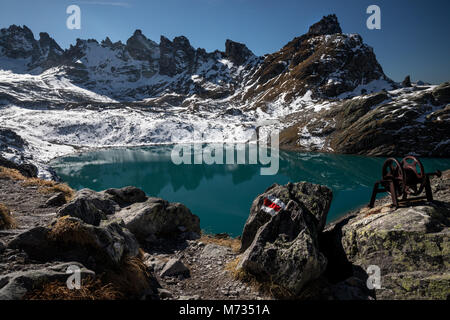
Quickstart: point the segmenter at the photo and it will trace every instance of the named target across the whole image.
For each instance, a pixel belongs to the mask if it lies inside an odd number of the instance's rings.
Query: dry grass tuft
[[[267,279],[261,279],[248,272],[241,268],[237,268],[240,258],[238,257],[231,261],[225,266],[225,270],[229,271],[233,278],[247,284],[249,286],[255,288],[259,292],[264,295],[274,298],[279,299],[290,299],[295,296],[287,289],[282,286],[275,283],[271,278]]]
[[[249,273],[243,269],[238,267],[239,261],[240,263],[240,259],[238,256],[237,258],[231,261],[225,266],[225,270],[226,270],[231,273],[232,277],[235,279],[248,284],[249,285],[257,289],[260,291],[262,284],[262,282],[258,280],[255,276]]]
[[[242,269],[238,269],[237,267],[241,258],[238,257],[228,263],[225,267],[225,270],[229,271],[231,274],[235,279],[243,281],[246,275],[246,274]]]
[[[33,290],[25,296],[25,300],[116,300],[122,298],[122,294],[114,288],[114,286],[110,284],[103,284],[100,279],[87,278],[87,279],[83,281],[80,289],[69,290],[64,282],[55,281],[53,282],[44,284],[42,288]]]
[[[37,178],[28,178],[22,175],[18,170],[2,167],[0,167],[0,179],[9,179],[19,181],[23,181],[23,186],[35,186],[39,187],[38,191],[44,194],[48,194],[52,193],[63,192],[65,196],[67,202],[73,199],[75,192],[74,190],[70,188],[67,184],[63,183],[58,183],[54,181],[49,180],[45,180]]]
[[[44,194],[50,194],[60,192],[64,193],[66,201],[68,202],[72,200],[76,192],[65,183],[58,183],[54,181],[48,180],[44,180],[37,178],[29,178],[22,184],[25,186],[37,186],[39,187],[38,191]]]
[[[12,216],[10,211],[8,207],[1,203],[0,204],[0,230],[11,229],[17,228],[17,224],[15,220]]]
[[[21,174],[18,170],[14,169],[7,168],[3,167],[0,167],[0,179],[20,180],[23,181],[23,180],[27,180],[27,178]]]
[[[58,219],[54,225],[53,225],[48,234],[48,237],[50,240],[60,242],[66,244],[75,244],[95,247],[96,243],[94,239],[92,239],[92,234],[86,230],[84,226],[78,221],[73,221],[69,220],[69,216],[65,216]]]
[[[150,275],[147,271],[146,267],[140,258],[136,257],[128,257],[123,260],[121,267],[116,270],[108,270],[102,274],[95,280],[88,278],[83,282],[80,290],[71,290],[67,288],[66,284],[58,281],[44,284],[42,288],[34,290],[25,296],[25,299],[32,300],[104,300],[133,299],[140,298],[143,293],[151,288]]]
[[[139,298],[146,291],[151,288],[151,284],[150,280],[151,276],[141,258],[139,257],[126,257],[118,270],[110,270],[105,273],[103,277],[106,283],[110,283],[122,293],[124,297],[131,298]]]
[[[222,246],[230,247],[233,251],[237,253],[239,251],[241,244],[240,240],[236,238],[230,238],[232,237],[224,238],[218,238],[211,235],[203,234],[202,235],[199,241],[203,242],[204,243],[209,243],[216,244]]]

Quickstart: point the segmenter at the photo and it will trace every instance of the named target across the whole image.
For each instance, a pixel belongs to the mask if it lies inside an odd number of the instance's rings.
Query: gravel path
[[[38,186],[24,186],[22,181],[10,180],[11,179],[0,178],[0,202],[7,206],[11,211],[11,213],[17,223],[18,227],[17,229],[0,231],[0,239],[5,242],[9,242],[13,236],[24,231],[34,227],[47,225],[55,218],[57,208],[53,207],[45,207],[46,200],[55,195],[54,193],[44,194],[38,191]]]
[[[157,254],[147,255],[146,264],[152,267],[155,271],[156,276],[163,289],[161,293],[161,298],[187,300],[210,299],[214,300],[243,299],[247,300],[270,299],[270,297],[263,295],[254,287],[235,279],[232,274],[228,265],[236,261],[238,253],[234,252],[230,247],[210,242],[211,237],[203,237],[198,240],[189,241],[185,247],[175,251],[171,254]],[[166,277],[160,276],[164,266],[170,259],[176,259],[182,262],[189,270],[189,275],[179,275],[175,277]]]

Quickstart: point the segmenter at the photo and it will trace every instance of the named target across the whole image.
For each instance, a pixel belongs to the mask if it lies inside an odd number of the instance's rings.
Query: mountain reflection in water
[[[366,204],[369,200],[373,183],[381,178],[381,168],[385,158],[375,158],[358,156],[312,153],[303,153],[279,151],[279,170],[277,175],[269,176],[260,175],[260,165],[185,164],[175,165],[170,158],[172,146],[152,146],[148,147],[112,149],[102,149],[55,159],[51,164],[62,179],[75,189],[90,188],[97,191],[131,185],[141,188],[150,196],[157,196],[173,202],[181,202],[190,208],[192,212],[200,217],[202,229],[208,232],[227,232],[233,235],[239,235],[247,218],[253,199],[274,183],[283,184],[290,182],[307,181],[328,186],[333,190],[333,200],[328,217],[328,221],[333,220],[354,208]],[[450,159],[422,159],[427,172],[438,169],[443,170],[450,168]]]

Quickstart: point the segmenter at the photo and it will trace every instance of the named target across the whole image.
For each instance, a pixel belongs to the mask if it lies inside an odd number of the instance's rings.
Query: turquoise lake
[[[190,208],[192,212],[200,217],[202,230],[211,233],[227,232],[235,237],[241,233],[254,198],[274,183],[283,184],[290,182],[307,181],[328,186],[333,190],[333,200],[328,216],[328,221],[332,221],[350,210],[368,204],[374,182],[381,178],[381,168],[385,158],[376,158],[357,156],[279,151],[279,169],[276,175],[260,175],[261,165],[185,164],[176,165],[171,160],[172,146],[152,146],[135,148],[101,149],[55,159],[51,164],[59,176],[74,189],[89,188],[98,191],[110,188],[118,188],[131,185],[141,188],[150,196],[157,196],[172,202],[180,202]],[[438,169],[442,171],[450,168],[450,159],[422,158],[426,173]]]

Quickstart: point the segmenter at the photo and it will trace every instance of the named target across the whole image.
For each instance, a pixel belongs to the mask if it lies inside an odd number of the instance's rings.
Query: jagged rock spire
[[[153,41],[149,39],[144,35],[143,35],[141,29],[136,29],[133,36],[128,39],[126,43],[126,47],[128,51],[132,57],[138,60],[148,60],[152,58],[156,49],[158,45]]]
[[[243,64],[247,61],[249,57],[253,56],[253,53],[249,50],[245,44],[240,43],[227,39],[225,45],[225,55],[233,62],[239,65]]]
[[[308,35],[318,36],[321,35],[330,35],[335,34],[342,33],[342,30],[339,23],[336,15],[334,14],[330,14],[332,15],[325,16],[318,22],[314,24],[309,28]]]

